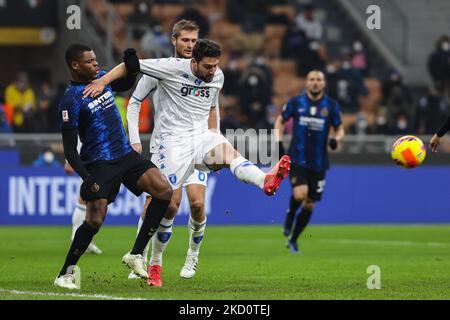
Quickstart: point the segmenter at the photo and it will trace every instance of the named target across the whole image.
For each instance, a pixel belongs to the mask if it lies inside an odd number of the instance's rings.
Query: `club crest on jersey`
[[[315,106],[311,106],[310,109],[310,114],[313,116],[315,116],[317,112],[317,107]]]
[[[202,83],[202,80],[198,79],[195,79],[194,83],[198,86]]]
[[[327,117],[329,113],[327,108],[323,108],[320,112],[321,116],[323,117]]]
[[[172,174],[168,176],[168,178],[171,184],[174,185],[176,184],[177,178],[176,174]]]
[[[63,110],[62,113],[62,119],[64,123],[69,122],[69,115],[67,110]]]

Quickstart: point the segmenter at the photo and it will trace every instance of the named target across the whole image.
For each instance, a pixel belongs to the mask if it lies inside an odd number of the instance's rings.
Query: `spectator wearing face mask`
[[[134,11],[128,18],[127,22],[132,28],[132,36],[134,40],[140,40],[148,29],[149,27],[153,27],[156,23],[156,22],[151,13],[152,1],[144,0],[135,0],[133,6],[134,4]]]
[[[383,102],[382,104],[385,109],[388,130],[394,134],[401,133],[400,131],[408,129],[414,117],[414,110],[411,93],[408,88],[403,82],[401,75],[396,70],[392,70],[389,75],[389,77],[383,84]]]
[[[56,160],[54,154],[51,149],[47,147],[43,151],[33,163],[32,167],[62,167],[61,163]]]
[[[329,95],[338,101],[341,107],[342,113],[355,114],[359,111],[359,98],[366,95],[368,92],[360,72],[351,65],[351,56],[348,54],[344,54],[340,61],[337,60],[329,63],[326,67],[326,73],[328,81],[328,91]]]
[[[435,85],[442,86],[446,92],[450,86],[450,39],[447,35],[443,35],[437,40],[436,45],[435,51],[431,54],[428,60],[428,69],[431,76]]]
[[[431,86],[427,94],[420,99],[417,109],[416,126],[416,132],[419,134],[434,134],[436,129],[441,125],[442,121],[448,114],[449,110],[449,106],[443,97],[442,93],[443,89],[441,85],[434,85],[436,86]]]
[[[351,62],[353,67],[361,73],[363,77],[367,77],[369,73],[369,65],[366,52],[363,43],[359,40],[355,40],[352,45],[352,53]]]
[[[323,26],[321,22],[317,18],[314,4],[306,4],[303,11],[299,13],[296,18],[296,23],[299,28],[305,32],[308,39],[313,40],[320,42],[323,40]]]

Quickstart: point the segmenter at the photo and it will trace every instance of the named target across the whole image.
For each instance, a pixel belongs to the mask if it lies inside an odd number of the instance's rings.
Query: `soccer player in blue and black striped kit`
[[[65,158],[83,180],[80,190],[80,196],[87,204],[86,219],[76,232],[62,269],[54,282],[55,286],[71,289],[80,289],[75,282],[73,269],[95,235],[99,230],[106,216],[107,205],[114,201],[122,183],[138,197],[144,191],[152,195],[153,199],[147,209],[147,213],[132,250],[123,257],[122,261],[143,279],[148,277],[142,253],[149,240],[158,227],[171,199],[172,189],[153,163],[134,151],[128,141],[114,98],[114,91],[126,91],[134,85],[139,68],[139,61],[133,49],[125,50],[124,58],[127,74],[106,87],[96,98],[82,96],[87,85],[106,73],[99,68],[94,52],[87,46],[75,44],[67,48],[65,58],[71,72],[72,80],[60,102],[59,109],[62,119],[62,134]],[[77,149],[78,135],[83,144],[79,155]]]
[[[280,143],[280,154],[284,154],[281,142],[285,122],[293,117],[294,123],[293,132],[289,152],[292,162],[291,166],[290,179],[293,190],[284,226],[284,235],[289,237],[288,246],[294,254],[299,252],[297,240],[309,221],[316,201],[320,201],[324,189],[326,172],[329,166],[327,147],[336,149],[340,140],[344,137],[344,130],[341,120],[339,104],[325,94],[325,77],[321,71],[314,70],[307,73],[306,86],[306,92],[301,95],[291,98],[284,107],[282,113],[276,120],[275,127],[277,134],[276,140]],[[334,128],[329,140],[329,127]],[[296,212],[301,206],[301,211],[296,217]]]

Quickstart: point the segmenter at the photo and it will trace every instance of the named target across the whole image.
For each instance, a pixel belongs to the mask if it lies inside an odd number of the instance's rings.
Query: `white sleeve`
[[[160,59],[143,59],[139,60],[140,62],[140,72],[144,74],[155,78],[159,80],[164,80],[173,77],[175,73],[181,69],[176,67],[178,61],[181,59],[173,58],[162,58]]]
[[[78,134],[77,148],[78,154],[80,154],[82,146],[82,143]]]
[[[151,77],[144,75],[139,81],[130,99],[127,109],[127,117],[129,137],[131,144],[141,143],[139,132],[139,116],[141,104],[144,99],[156,89],[157,84],[157,80]]]

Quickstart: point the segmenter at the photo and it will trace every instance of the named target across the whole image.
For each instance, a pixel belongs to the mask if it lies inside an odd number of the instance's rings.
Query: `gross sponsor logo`
[[[210,88],[208,87],[198,87],[186,84],[182,84],[181,93],[182,96],[185,97],[189,95],[200,97],[209,98],[210,96]]]

